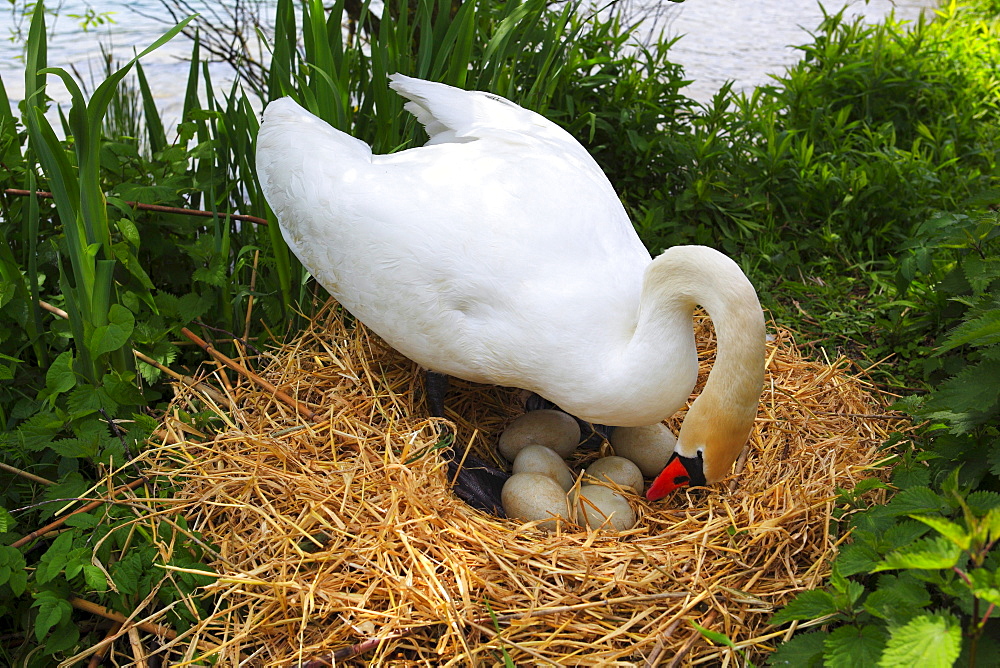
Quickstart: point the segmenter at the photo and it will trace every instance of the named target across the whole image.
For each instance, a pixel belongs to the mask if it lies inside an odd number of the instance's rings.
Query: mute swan
[[[719,252],[703,246],[673,246],[653,261],[633,228],[611,184],[588,152],[566,131],[537,114],[490,93],[463,90],[396,74],[389,85],[409,101],[405,106],[423,124],[430,138],[426,146],[375,156],[366,143],[334,129],[286,97],[267,105],[257,140],[256,158],[260,184],[290,248],[333,297],[398,351],[429,370],[472,381],[521,388],[535,392],[579,419],[603,425],[642,426],[660,422],[684,406],[696,382],[698,364],[692,324],[692,310],[700,303],[714,320],[719,353],[706,385],[683,421],[673,458],[647,494],[656,500],[681,485],[713,483],[726,476],[746,441],[762,388],[765,336],[763,315],[755,291],[735,262]]]

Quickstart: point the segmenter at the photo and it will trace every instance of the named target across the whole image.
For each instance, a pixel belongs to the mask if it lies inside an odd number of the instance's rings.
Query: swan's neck
[[[717,345],[716,358],[705,387],[690,409],[682,425],[676,450],[681,456],[694,457],[700,452],[704,454],[706,479],[711,482],[725,476],[745,443],[752,425],[762,388],[765,351],[765,326],[763,314],[754,288],[735,262],[719,252],[700,246],[680,246],[669,249],[650,264],[645,276],[641,313],[636,334],[640,335],[644,329],[677,330],[679,319],[686,321],[689,333],[694,307],[701,304],[711,317],[716,331]]]

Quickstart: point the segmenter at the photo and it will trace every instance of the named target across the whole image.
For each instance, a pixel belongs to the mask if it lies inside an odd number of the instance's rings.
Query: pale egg
[[[626,499],[611,489],[600,485],[582,485],[574,499],[574,506],[577,522],[593,529],[602,528],[611,531],[620,531],[632,528],[636,522],[635,513]]]
[[[556,531],[561,518],[568,517],[567,495],[558,482],[548,476],[537,473],[519,473],[510,477],[503,486],[501,497],[502,504],[508,517],[526,522],[537,520],[548,520],[539,523],[537,527],[552,532]]]
[[[608,439],[616,454],[629,460],[636,464],[645,477],[655,477],[664,469],[673,454],[677,439],[668,427],[660,423],[643,427],[619,427],[614,429]]]
[[[520,450],[529,445],[540,445],[551,449],[564,458],[575,450],[580,441],[580,428],[575,419],[562,411],[545,409],[528,412],[514,420],[501,435],[499,441],[499,452],[509,461],[513,461]]]
[[[520,450],[513,462],[512,470],[513,474],[524,473],[540,473],[557,481],[566,492],[574,485],[574,477],[566,463],[556,452],[549,448],[537,445],[529,445]]]
[[[637,465],[627,458],[619,456],[610,456],[596,460],[586,468],[584,481],[588,478],[601,482],[611,482],[625,489],[630,489],[637,493],[641,493],[644,486],[643,474]]]

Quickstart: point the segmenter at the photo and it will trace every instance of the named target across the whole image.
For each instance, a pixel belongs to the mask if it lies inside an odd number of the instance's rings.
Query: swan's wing
[[[428,145],[447,143],[462,143],[488,138],[517,143],[529,140],[545,140],[559,145],[563,150],[582,151],[581,147],[569,133],[542,116],[495,94],[481,91],[468,91],[443,84],[411,78],[397,73],[390,76],[390,87],[409,100],[404,106],[425,128],[430,138]]]

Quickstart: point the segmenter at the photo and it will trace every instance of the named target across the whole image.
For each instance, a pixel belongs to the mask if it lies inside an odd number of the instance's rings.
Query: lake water
[[[667,35],[684,35],[673,50],[673,59],[685,66],[688,78],[695,80],[686,93],[698,100],[707,100],[726,80],[735,80],[737,89],[744,89],[768,81],[768,76],[795,62],[799,54],[792,46],[810,41],[806,30],[815,29],[823,14],[816,0],[688,0],[682,4],[647,2],[648,9],[659,10],[654,30],[665,29]],[[121,62],[133,57],[133,47],[145,48],[169,27],[169,15],[160,0],[103,0],[97,4],[80,0],[47,3],[52,8],[58,8],[59,18],[50,21],[49,66],[73,68],[87,84],[101,72],[100,43],[104,42]],[[188,66],[183,60],[190,50],[190,42],[181,35],[143,60],[143,65],[166,122],[172,124],[179,118]],[[851,0],[849,12],[876,22],[893,10],[899,18],[913,20],[934,4],[934,0]],[[13,103],[23,98],[23,72],[21,42],[16,39],[0,41],[0,76]],[[114,22],[84,32],[72,15],[84,15],[91,6],[109,14]],[[0,36],[26,34],[28,25],[6,8],[0,12]],[[212,66],[212,78],[218,88],[228,88],[233,74],[224,63]],[[53,76],[50,80],[50,94],[61,103],[69,99]],[[208,0],[190,0],[191,7],[219,9],[221,3]],[[268,7],[271,0],[249,0]],[[828,11],[839,3],[827,0]]]

